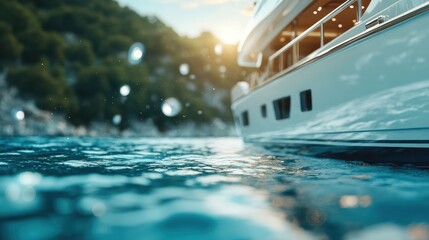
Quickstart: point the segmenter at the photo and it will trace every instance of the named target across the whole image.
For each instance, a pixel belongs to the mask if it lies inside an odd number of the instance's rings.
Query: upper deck
[[[310,4],[313,0],[258,0],[255,5],[252,19],[247,28],[244,37],[239,46],[239,53],[238,62],[241,66],[248,67],[259,67],[261,63],[263,50],[284,27],[294,20],[296,16]]]
[[[279,77],[303,66],[352,43],[404,20],[402,16],[411,16],[429,4],[429,0],[348,0],[286,1],[258,1],[255,7],[255,15],[247,33],[240,45],[238,61],[240,65],[256,68],[247,78],[252,89],[256,88]],[[243,94],[233,94],[233,101]]]
[[[241,66],[248,67],[260,67],[264,59],[297,37],[314,24],[330,14],[336,9],[342,5],[346,5],[350,8],[344,8],[337,12],[335,16],[329,18],[332,22],[326,21],[324,25],[324,36],[325,44],[362,22],[380,16],[382,12],[389,11],[389,17],[392,18],[414,7],[427,2],[427,0],[415,0],[411,1],[397,0],[307,0],[276,0],[278,1],[258,0],[255,5],[253,17],[247,28],[238,50],[239,51],[238,62]],[[321,38],[316,33],[312,33],[311,36]],[[285,36],[285,31],[290,34]]]
[[[352,1],[344,0],[293,0],[273,1],[261,0],[256,3],[253,18],[249,25],[245,35],[239,46],[239,54],[238,63],[243,66],[248,67],[260,67],[263,57],[271,54],[303,33],[314,24],[331,14],[333,11],[342,5],[351,7],[341,9],[342,14],[336,14],[330,18],[335,20],[331,23],[325,21],[325,32],[323,37],[328,41],[339,35],[354,26],[360,19],[363,13],[368,7],[370,0],[356,0]],[[312,37],[316,37],[313,32]]]

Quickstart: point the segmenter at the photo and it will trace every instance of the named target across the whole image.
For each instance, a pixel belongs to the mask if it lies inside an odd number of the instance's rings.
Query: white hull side
[[[286,139],[297,141],[312,141],[318,144],[344,144],[352,145],[356,143],[372,145],[376,143],[385,146],[401,146],[421,148],[429,148],[429,27],[429,13],[425,13],[369,36],[304,66],[265,85],[234,102],[232,107],[236,120],[243,111],[248,111],[250,124],[244,127],[237,124],[244,139],[253,142],[282,142]],[[290,119],[276,120],[272,101],[286,96],[291,96],[291,106]],[[313,109],[308,112],[301,112],[299,92],[311,89]],[[266,104],[268,117],[263,119],[260,109],[261,104]]]

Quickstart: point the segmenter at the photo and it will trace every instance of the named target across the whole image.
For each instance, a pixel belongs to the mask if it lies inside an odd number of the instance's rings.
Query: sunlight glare
[[[217,56],[220,56],[221,55],[223,51],[223,47],[222,44],[216,44],[214,48],[214,51]]]
[[[226,35],[221,37],[222,42],[224,42],[226,44],[235,44],[239,41],[233,37],[235,36],[230,35]]]
[[[224,28],[219,31],[218,31],[214,34],[225,44],[237,44],[239,41],[240,36],[241,32],[236,29],[232,29],[234,28],[232,27],[228,28]]]

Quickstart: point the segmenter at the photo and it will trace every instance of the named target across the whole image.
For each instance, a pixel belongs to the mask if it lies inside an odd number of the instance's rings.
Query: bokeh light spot
[[[122,116],[118,114],[114,115],[112,119],[112,123],[115,125],[119,125],[120,124],[122,120]]]
[[[125,97],[129,95],[131,89],[130,89],[129,85],[124,85],[122,86],[121,86],[120,90],[120,94]]]
[[[141,61],[143,57],[145,52],[145,48],[143,44],[138,42],[134,43],[134,45],[133,43],[129,49],[128,56],[128,62],[133,65],[139,64]]]
[[[20,121],[23,120],[24,120],[25,116],[25,113],[21,110],[17,111],[16,110],[15,117],[16,119]]]
[[[180,112],[182,108],[182,106],[180,102],[175,98],[168,98],[162,102],[162,110],[163,114],[169,117],[173,117],[178,115]]]
[[[180,74],[185,75],[189,74],[190,70],[190,68],[188,64],[186,63],[184,63],[180,65],[179,70]]]
[[[214,48],[214,51],[216,55],[220,56],[223,52],[223,46],[220,44],[216,44]]]

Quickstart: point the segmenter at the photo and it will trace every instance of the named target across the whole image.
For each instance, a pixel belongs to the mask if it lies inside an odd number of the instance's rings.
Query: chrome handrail
[[[323,25],[331,19],[346,9],[357,1],[358,3],[358,8],[357,21],[361,20],[362,12],[362,0],[348,0],[342,4],[327,15],[313,25],[298,36],[291,41],[276,52],[268,57],[268,67],[270,70],[272,66],[275,59],[282,55],[285,52],[290,49],[297,44],[315,30],[320,27],[320,47],[324,47],[324,29]],[[293,61],[300,61],[294,55]],[[282,67],[279,72],[283,70]]]

